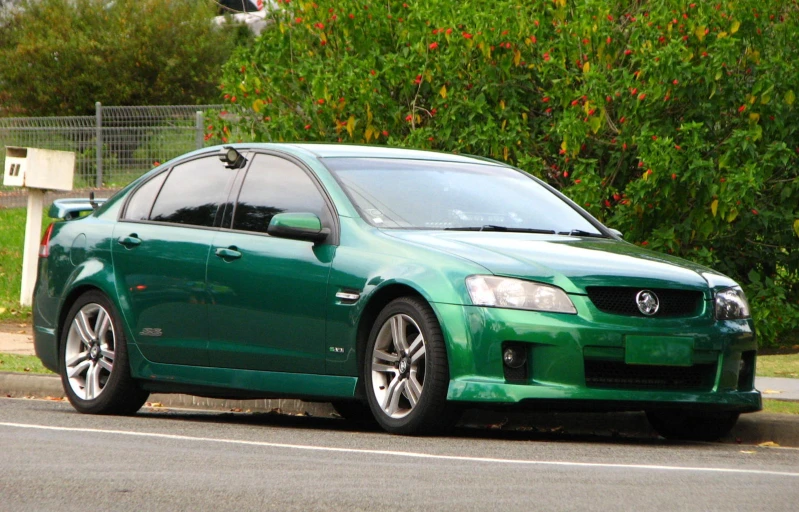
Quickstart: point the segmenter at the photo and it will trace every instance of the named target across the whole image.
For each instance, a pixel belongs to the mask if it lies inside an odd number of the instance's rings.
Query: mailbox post
[[[48,150],[33,148],[7,146],[3,182],[3,186],[14,186],[26,188],[28,193],[27,208],[20,301],[21,305],[31,305],[37,272],[38,248],[40,238],[45,191],[50,190],[71,191],[75,165],[75,154],[71,152]]]

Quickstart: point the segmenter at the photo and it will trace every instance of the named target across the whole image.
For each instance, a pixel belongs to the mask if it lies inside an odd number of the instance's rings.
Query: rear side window
[[[220,207],[226,200],[230,184],[236,173],[235,170],[226,169],[216,156],[192,160],[174,167],[163,185],[150,214],[150,220],[155,221],[210,227],[214,226]]]
[[[326,204],[320,191],[305,171],[296,165],[284,159],[268,155],[257,155],[248,170],[239,196],[234,215],[233,229],[265,233],[273,216],[278,213],[314,213],[324,221],[327,215]]]
[[[144,220],[148,220],[153,204],[153,202],[161,187],[168,173],[164,172],[150,180],[138,188],[133,194],[129,202],[125,211],[124,219],[136,221]]]

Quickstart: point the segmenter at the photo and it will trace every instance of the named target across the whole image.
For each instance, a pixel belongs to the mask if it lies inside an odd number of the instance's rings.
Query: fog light
[[[522,367],[526,362],[526,355],[523,349],[516,347],[506,347],[503,353],[503,360],[504,364],[510,368],[514,368],[514,369]]]

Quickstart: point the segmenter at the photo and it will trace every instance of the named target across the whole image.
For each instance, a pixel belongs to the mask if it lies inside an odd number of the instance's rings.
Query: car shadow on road
[[[658,437],[649,426],[643,413],[566,413],[500,414],[489,411],[467,411],[461,421],[451,432],[436,437],[512,441],[573,442],[636,445],[668,445],[681,444]],[[289,414],[278,412],[223,412],[177,409],[144,408],[137,415],[142,417],[180,421],[254,426],[311,431],[332,431],[381,435],[390,435],[377,427],[353,424],[338,417],[321,417],[304,414]]]

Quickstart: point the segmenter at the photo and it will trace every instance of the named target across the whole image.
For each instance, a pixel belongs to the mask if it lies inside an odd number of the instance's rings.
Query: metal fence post
[[[196,149],[202,149],[204,141],[204,135],[203,137],[204,128],[203,111],[197,111],[195,118],[195,139]]]
[[[96,188],[102,188],[103,166],[103,157],[102,150],[103,146],[102,133],[102,107],[101,102],[95,102],[96,114]]]

